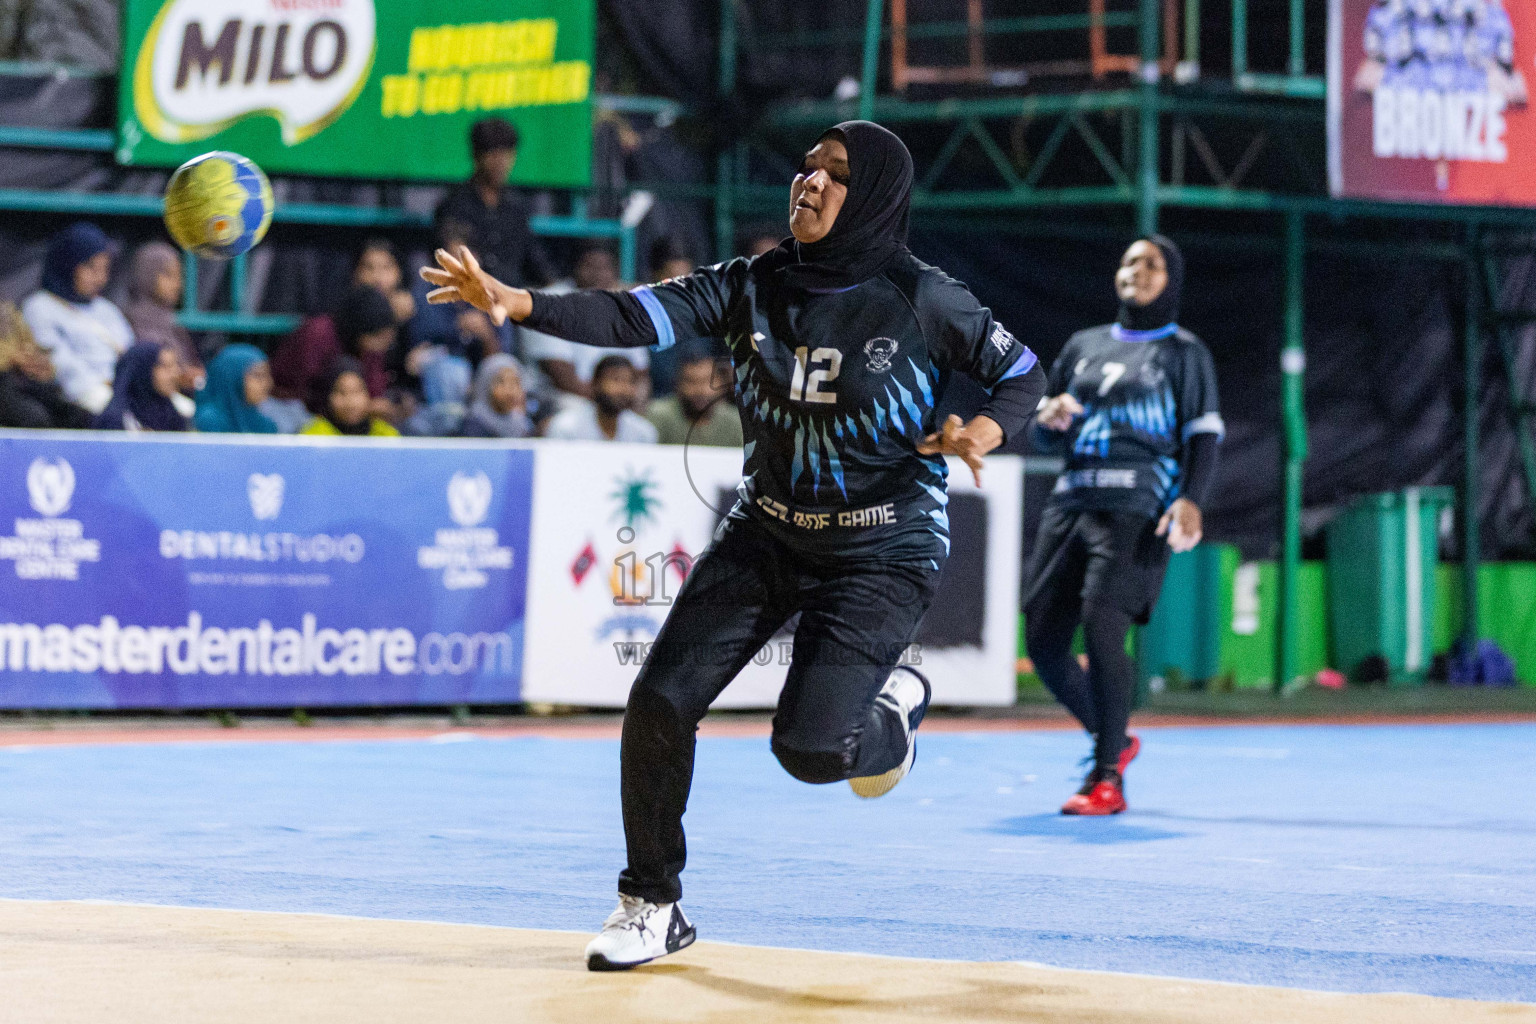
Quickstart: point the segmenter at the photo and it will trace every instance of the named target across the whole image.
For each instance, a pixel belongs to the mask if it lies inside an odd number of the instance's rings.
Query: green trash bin
[[[1328,602],[1335,666],[1353,678],[1364,659],[1379,655],[1386,660],[1389,679],[1394,685],[1418,685],[1430,664],[1435,616],[1439,526],[1443,512],[1454,504],[1454,491],[1448,487],[1427,487],[1365,496],[1348,507],[1327,527]]]
[[[1153,678],[1168,679],[1175,672],[1192,681],[1207,681],[1219,673],[1222,623],[1222,549],[1220,545],[1203,543],[1190,551],[1171,556],[1160,597],[1148,624],[1138,631],[1136,649],[1139,677],[1144,688]]]

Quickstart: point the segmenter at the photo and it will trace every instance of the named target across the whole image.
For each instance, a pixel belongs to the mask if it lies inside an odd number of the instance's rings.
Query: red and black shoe
[[[1102,816],[1122,813],[1127,807],[1123,792],[1122,778],[1118,770],[1096,769],[1089,774],[1082,788],[1062,806],[1061,813],[1065,815]]]
[[[1116,767],[1122,778],[1130,763],[1138,756],[1141,745],[1139,737],[1135,734],[1127,734],[1127,741],[1119,755]]]

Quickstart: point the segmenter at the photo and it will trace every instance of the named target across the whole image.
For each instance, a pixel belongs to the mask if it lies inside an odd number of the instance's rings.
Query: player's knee
[[[812,784],[826,784],[841,781],[848,778],[852,760],[843,752],[837,752],[800,749],[787,743],[776,736],[772,739],[772,751],[789,775],[800,781]]]

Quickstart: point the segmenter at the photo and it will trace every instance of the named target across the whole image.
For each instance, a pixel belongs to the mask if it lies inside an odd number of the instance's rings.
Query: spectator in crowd
[[[600,361],[612,356],[618,356],[627,360],[641,373],[649,373],[649,351],[643,348],[605,348],[582,345],[523,328],[520,332],[523,357],[536,366],[553,392],[558,406],[563,410],[571,396],[581,399],[591,399],[593,374]],[[617,261],[612,249],[602,244],[590,244],[580,249],[571,277],[557,282],[544,291],[553,294],[563,294],[586,289],[617,289],[621,287]]]
[[[711,339],[690,339],[655,354],[650,363],[648,383],[652,385],[656,393],[664,396],[672,394],[676,389],[680,364],[691,356],[706,355],[726,356],[724,347]],[[695,260],[683,253],[673,238],[663,236],[654,242],[650,250],[651,281],[657,282],[691,274],[696,267]],[[636,409],[647,409],[651,395],[646,394],[644,403]]]
[[[750,239],[747,246],[746,255],[750,257],[761,256],[779,247],[782,235],[765,233],[757,235]]]
[[[392,420],[400,415],[397,405],[386,394],[393,379],[387,358],[397,338],[398,325],[394,308],[386,296],[376,288],[359,284],[348,291],[334,314],[311,317],[281,344],[272,356],[271,369],[279,399],[304,398],[310,412],[319,415],[324,407],[313,404],[318,392],[315,386],[327,376],[338,356],[350,355],[359,361],[373,406],[371,414]]]
[[[694,352],[683,360],[679,366],[675,394],[651,403],[646,417],[657,430],[659,443],[733,447],[742,447],[743,433],[739,413],[727,398],[728,369],[721,361],[705,352]]]
[[[0,307],[0,427],[87,429],[91,426],[94,418],[89,412],[70,401],[56,382],[53,368],[45,352],[37,345],[25,320],[14,303],[2,303]]]
[[[119,308],[101,295],[111,274],[111,243],[98,226],[88,222],[77,222],[63,229],[51,239],[44,260],[41,289],[25,299],[21,311],[37,341],[48,354],[61,387],[70,400],[93,413],[100,413],[111,400],[114,369],[119,358],[133,344],[133,331]]]
[[[501,117],[490,117],[475,122],[470,129],[470,145],[474,168],[470,181],[453,189],[436,210],[435,219],[440,232],[462,237],[488,273],[520,287],[545,285],[556,277],[548,258],[530,229],[528,204],[507,182],[516,161],[519,142],[517,128]]]
[[[682,251],[676,242],[670,237],[663,236],[652,244],[650,251],[650,278],[654,283],[690,274],[698,266],[692,257]]]
[[[129,301],[123,312],[137,340],[169,346],[175,349],[184,371],[180,391],[193,394],[202,386],[205,375],[201,356],[190,333],[176,320],[176,311],[182,303],[183,279],[181,255],[170,244],[156,240],[141,245],[130,258],[128,290]]]
[[[140,342],[131,346],[117,362],[111,401],[97,417],[94,424],[97,429],[137,432],[178,432],[188,430],[188,420],[171,399],[179,393],[183,370],[174,347],[150,342]]]
[[[498,353],[483,360],[475,377],[472,403],[461,427],[460,435],[466,437],[499,438],[522,438],[533,433],[533,425],[527,410],[526,395],[522,380],[522,368],[513,356]]]
[[[555,439],[652,443],[657,441],[657,430],[647,420],[633,411],[637,396],[637,377],[640,373],[630,361],[619,355],[607,355],[598,362],[592,373],[592,402],[573,403],[554,416],[546,426],[546,436]]]
[[[208,364],[206,384],[197,397],[197,410],[193,422],[197,430],[208,433],[235,433],[272,434],[280,431],[277,422],[261,410],[272,394],[273,382],[268,359],[257,347],[248,344],[228,344],[218,352]]]
[[[399,324],[409,324],[416,312],[416,302],[411,292],[403,286],[404,277],[400,261],[394,246],[388,239],[372,236],[364,241],[355,264],[352,282],[354,286],[370,286],[384,294],[389,301]]]
[[[336,359],[324,375],[316,380],[313,405],[321,410],[301,432],[305,435],[399,437],[399,431],[384,420],[372,414],[372,402],[365,379],[365,368],[357,358],[344,355]]]

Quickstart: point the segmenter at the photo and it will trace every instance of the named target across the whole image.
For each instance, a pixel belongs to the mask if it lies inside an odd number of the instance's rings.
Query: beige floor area
[[[1154,1024],[1234,1024],[1238,1022],[1303,1022],[1307,1024],[1536,1023],[1536,1006],[1467,1002],[1406,995],[1342,995],[1048,969],[1014,964],[906,960],[701,943],[662,963],[624,974],[590,974],[579,959],[586,937],[578,934],[394,921],[102,904],[0,901],[0,1020],[6,1024],[72,1022],[124,1024],[304,1024],[308,1022],[586,1024],[659,1022],[781,1024],[904,1024],[911,1021]]]

